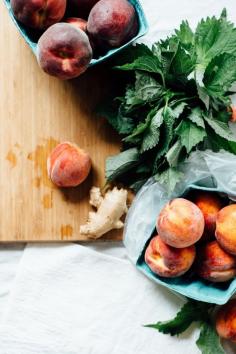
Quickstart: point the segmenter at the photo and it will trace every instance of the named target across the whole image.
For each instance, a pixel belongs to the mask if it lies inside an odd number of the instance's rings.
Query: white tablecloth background
[[[149,34],[142,40],[149,44],[158,39],[164,36],[170,31],[177,27],[182,19],[187,19],[194,28],[200,18],[214,14],[219,15],[223,7],[227,7],[229,18],[236,23],[236,4],[235,0],[153,0],[141,0],[149,22],[150,28]],[[23,254],[25,245],[20,244],[16,245],[1,245],[0,250],[0,319],[6,307],[11,289],[14,285],[14,281],[18,268],[18,264]],[[111,255],[117,258],[126,259],[126,252],[121,243],[102,243],[104,244],[90,245],[86,246],[100,252]],[[159,354],[166,354],[165,347],[166,336],[159,336],[163,343],[163,351],[158,351]],[[184,340],[181,354],[190,353]],[[181,301],[176,300],[174,305],[177,309]],[[149,352],[147,342],[147,354],[154,354],[154,352]],[[191,354],[198,353],[198,350],[194,351],[191,348]],[[173,301],[173,295],[170,295],[170,302]],[[126,354],[135,354],[129,352]],[[40,251],[43,252],[43,247]],[[176,354],[181,353],[176,351]],[[173,302],[171,306],[173,307]]]

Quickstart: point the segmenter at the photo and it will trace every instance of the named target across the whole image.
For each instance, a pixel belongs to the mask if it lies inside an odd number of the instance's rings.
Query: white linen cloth
[[[128,354],[171,354],[200,353],[194,343],[197,335],[197,329],[191,336],[189,331],[178,339],[160,334],[156,331],[142,327],[143,324],[167,319],[173,315],[182,303],[180,299],[166,290],[153,284],[136,270],[126,259],[125,251],[122,247],[109,244],[93,246],[102,254],[77,245],[29,245],[23,253],[23,246],[0,246],[0,354]],[[215,14],[219,16],[223,7],[227,8],[229,18],[236,23],[236,0],[140,0],[143,6],[150,25],[149,33],[140,40],[149,44],[163,37],[179,25],[182,19],[187,19],[194,28],[202,17]]]
[[[174,315],[183,301],[165,289],[151,282],[135,269],[129,261],[112,256],[99,253],[86,247],[74,244],[62,245],[28,245],[20,262],[15,280],[6,309],[3,314],[0,326],[0,354],[147,354],[180,354],[189,353],[193,354],[199,352],[194,343],[197,335],[197,329],[189,339],[189,335],[181,336],[181,340],[177,338],[162,335],[151,329],[142,327],[146,324],[166,319]]]

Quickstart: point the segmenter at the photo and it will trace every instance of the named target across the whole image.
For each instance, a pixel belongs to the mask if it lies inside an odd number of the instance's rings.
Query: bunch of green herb
[[[154,176],[156,180],[168,185],[169,190],[173,190],[182,175],[178,168],[179,164],[185,160],[191,152],[197,149],[211,149],[215,151],[223,149],[236,154],[236,141],[229,126],[231,99],[233,91],[233,85],[236,81],[236,29],[232,23],[227,20],[225,9],[218,20],[216,17],[201,19],[194,33],[186,20],[182,22],[179,29],[170,37],[154,44],[151,49],[142,44],[132,47],[125,51],[119,59],[119,65],[114,68],[119,71],[121,91],[113,93],[111,97],[99,108],[99,113],[106,117],[115,130],[122,136],[123,145],[122,152],[116,156],[108,157],[106,165],[106,177],[108,181],[119,181],[137,191],[150,176]],[[125,81],[121,75],[125,70]]]
[[[212,322],[212,313],[215,307],[214,305],[206,303],[189,300],[181,309],[177,314],[175,318],[171,320],[163,322],[158,322],[155,324],[146,325],[146,326],[157,330],[162,333],[167,334],[174,336],[178,335],[184,332],[193,322],[197,322],[200,326],[200,334],[198,339],[196,343],[202,354],[226,354],[220,342],[220,339],[218,335]]]

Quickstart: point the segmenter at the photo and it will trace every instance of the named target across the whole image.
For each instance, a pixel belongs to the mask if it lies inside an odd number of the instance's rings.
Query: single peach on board
[[[227,206],[220,210],[220,211],[217,216],[216,223],[216,232],[215,234],[218,241],[221,246],[229,253],[236,255],[236,204],[232,204]]]
[[[66,0],[46,0],[48,1],[42,0],[10,0],[11,7],[14,15],[18,21],[32,28],[41,30],[45,29],[54,24],[60,21],[63,17],[65,13],[66,7]]]
[[[196,271],[198,275],[206,280],[214,282],[224,282],[229,280],[233,278],[236,274],[236,258],[233,256],[225,252],[220,246],[217,241],[212,241],[200,247],[197,253]]]
[[[188,200],[183,198],[176,198],[169,202],[165,206],[161,211],[157,220],[157,230],[159,235],[164,242],[173,247],[180,248],[187,247],[197,242],[201,237],[203,233],[204,229],[204,219],[203,215],[201,211],[195,204]]]
[[[146,250],[145,255],[145,262],[154,273],[160,276],[165,277],[169,277],[171,278],[180,276],[187,272],[193,264],[196,254],[194,245],[184,248],[175,248],[168,245],[163,242],[161,238],[157,234],[150,242]]]
[[[136,12],[134,7],[129,1],[125,0],[100,0],[95,4],[90,13],[88,19],[87,29],[89,35],[98,47],[118,47],[127,42],[137,34],[138,28],[138,21]]]
[[[80,29],[77,29],[67,23],[57,23],[45,31],[38,41],[38,61],[41,68],[48,74],[64,80],[71,79],[77,77],[86,70],[92,58],[92,49],[88,37],[85,32]]]
[[[87,25],[87,21],[81,18],[71,17],[65,20],[66,23],[68,23],[73,26],[77,29],[79,29],[85,32],[86,32]]]
[[[209,240],[213,238],[214,238],[215,234],[216,226],[216,218],[218,213],[221,209],[223,206],[223,202],[219,195],[216,193],[204,191],[194,191],[193,196],[191,199],[195,204],[199,207],[203,214],[205,223],[205,227],[203,237],[204,240]]]
[[[91,168],[91,161],[90,157],[88,153],[81,149],[76,145],[68,142],[64,142],[56,146],[48,158],[47,163],[48,176],[52,181],[55,184],[59,187],[73,187],[77,186],[83,182],[87,178]]]
[[[228,303],[220,307],[216,315],[216,330],[219,336],[222,338],[230,340],[234,342],[236,342],[236,299],[231,299]]]

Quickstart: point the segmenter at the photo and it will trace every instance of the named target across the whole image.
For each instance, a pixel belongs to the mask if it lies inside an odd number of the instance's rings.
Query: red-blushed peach
[[[84,31],[85,32],[86,32],[87,22],[87,21],[81,18],[71,17],[65,20],[66,23],[68,23],[73,26],[77,29],[80,29]]]
[[[83,18],[87,18],[92,8],[99,0],[67,0],[68,6],[69,11],[70,9],[70,13]]]
[[[236,106],[231,106],[229,110],[231,113],[230,121],[234,123],[236,122]]]
[[[168,245],[164,243],[158,235],[152,238],[146,250],[145,255],[145,262],[154,273],[158,275],[164,277],[177,277],[182,275],[188,271],[192,265],[194,261],[196,252],[195,251],[195,247],[194,245],[184,248],[175,248]]]
[[[202,212],[204,217],[205,225],[204,233],[202,239],[207,240],[213,239],[215,235],[216,225],[216,218],[218,213],[224,205],[222,200],[218,194],[216,193],[209,192],[205,191],[194,191],[193,196],[191,199],[200,209]]]
[[[229,253],[236,255],[236,204],[232,204],[221,209],[217,216],[216,223],[216,238],[221,246]]]
[[[196,272],[198,275],[206,280],[214,282],[224,282],[229,280],[233,278],[236,274],[236,258],[233,256],[225,252],[220,246],[217,241],[213,241],[199,247],[197,253]]]
[[[180,248],[187,247],[197,242],[201,237],[203,233],[204,229],[204,219],[203,215],[201,211],[195,204],[188,200],[183,198],[176,198],[169,202],[165,206],[161,211],[157,220],[157,230],[159,235],[164,242],[173,247]]]
[[[216,315],[216,330],[219,336],[222,338],[236,342],[236,299],[231,299],[228,303],[220,307]]]
[[[91,161],[90,157],[88,153],[81,149],[76,145],[68,142],[64,142],[56,146],[48,158],[47,163],[48,176],[52,181],[55,184],[59,187],[73,187],[77,186],[83,182],[87,177],[90,171],[91,167]]]
[[[134,7],[131,3],[126,0],[99,0],[92,9],[90,13],[88,18],[87,29],[89,35],[95,43],[97,47],[102,47],[106,48],[113,47],[118,47],[127,42],[137,34],[138,28],[138,21],[136,12]]]
[[[10,0],[11,7],[15,17],[22,23],[32,28],[40,30],[45,29],[54,24],[60,21],[63,17],[65,13],[66,7],[66,0]]]
[[[64,80],[71,79],[77,77],[86,70],[92,57],[92,49],[88,37],[84,31],[75,28],[67,23],[57,23],[45,31],[38,41],[38,61],[41,68],[48,74]]]

